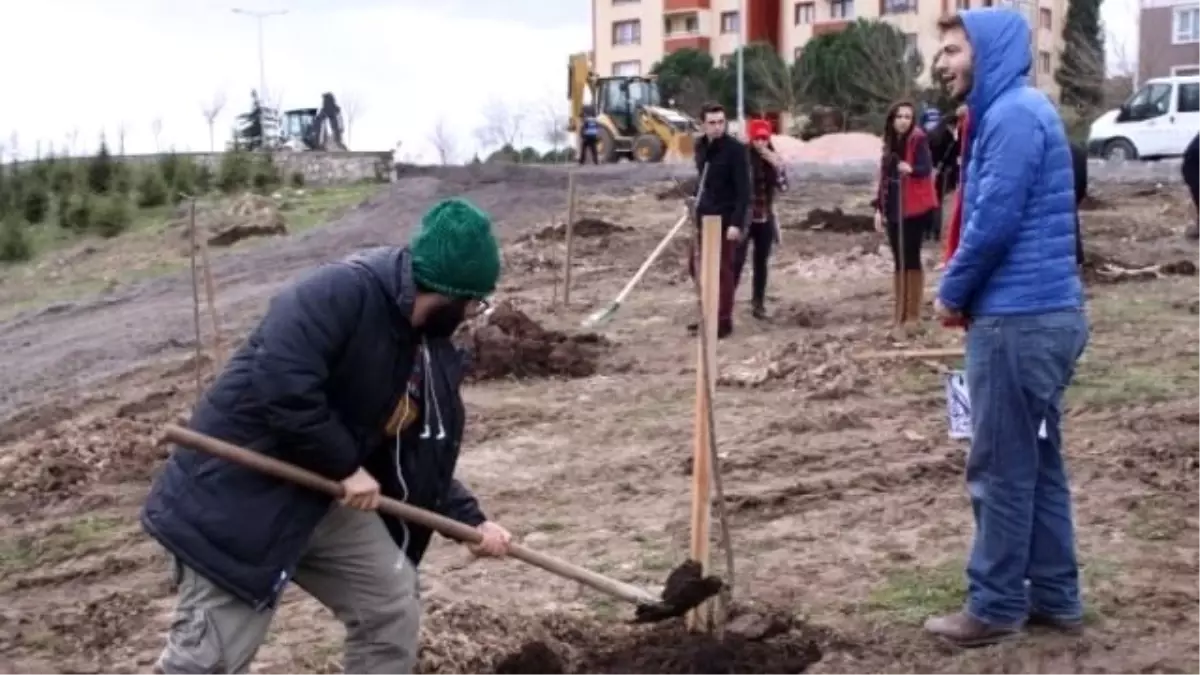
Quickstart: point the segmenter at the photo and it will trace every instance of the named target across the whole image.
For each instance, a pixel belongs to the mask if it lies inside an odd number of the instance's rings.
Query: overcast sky
[[[361,109],[351,129],[350,146],[357,149],[389,149],[403,139],[404,150],[426,160],[434,157],[428,137],[440,118],[457,138],[460,154],[468,157],[478,146],[474,133],[491,99],[531,109],[525,140],[538,143],[544,135],[540,121],[548,107],[566,112],[566,55],[590,48],[590,0],[101,0],[10,0],[4,3],[4,36],[0,41],[4,103],[0,110],[0,142],[12,153],[11,132],[16,131],[19,154],[32,156],[38,143],[63,148],[74,134],[76,151],[89,152],[104,129],[115,146],[118,127],[126,125],[126,152],[155,152],[154,120],[161,120],[158,147],[206,151],[210,139],[201,109],[221,93],[228,101],[217,122],[217,146],[224,145],[235,115],[248,109],[250,90],[259,86],[256,20],[231,12],[233,7],[260,10],[288,9],[288,13],[264,21],[267,90],[272,97],[281,96],[283,108],[319,106],[321,92],[332,91],[344,105],[355,99]],[[1135,51],[1134,0],[1105,0],[1104,19],[1131,56]]]
[[[531,118],[552,105],[566,113],[566,55],[590,48],[590,1],[582,0],[15,0],[4,3],[5,36],[0,40],[4,104],[0,109],[0,143],[11,147],[11,131],[17,131],[20,154],[33,155],[38,140],[61,147],[76,130],[78,150],[94,146],[102,129],[114,145],[119,125],[126,123],[126,152],[154,152],[154,119],[161,119],[160,146],[207,151],[210,139],[201,108],[221,92],[229,100],[217,123],[217,146],[229,137],[234,116],[248,109],[251,89],[259,88],[257,21],[230,11],[233,6],[259,10],[288,9],[288,14],[264,20],[267,91],[282,96],[283,108],[319,106],[322,92],[332,91],[343,105],[357,99],[362,109],[351,128],[352,149],[391,149],[399,139],[410,152],[432,156],[427,137],[440,118],[458,137],[462,154],[475,151],[474,129],[482,124],[482,111],[492,98],[532,108]],[[530,142],[544,135],[535,118],[526,133]]]

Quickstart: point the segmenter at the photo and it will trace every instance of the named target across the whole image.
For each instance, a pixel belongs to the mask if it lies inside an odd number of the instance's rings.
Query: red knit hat
[[[751,140],[765,139],[770,140],[772,133],[771,125],[769,121],[761,119],[750,120],[749,127],[749,136]]]

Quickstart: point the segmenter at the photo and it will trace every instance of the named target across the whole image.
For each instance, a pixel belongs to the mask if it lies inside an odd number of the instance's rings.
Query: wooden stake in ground
[[[203,348],[200,317],[199,283],[197,264],[198,237],[196,227],[195,198],[190,199],[189,218],[190,256],[191,277],[193,298],[193,312],[195,335],[195,358],[196,394],[198,402],[202,392],[202,370]]]
[[[564,307],[569,306],[572,274],[573,246],[573,228],[576,217],[576,175],[574,170],[568,173],[568,184],[567,201],[568,205],[567,218],[565,225],[565,247],[564,280],[563,301]]]
[[[207,239],[207,232],[202,236],[198,237],[202,268],[206,288],[207,302],[213,330],[214,350],[214,373],[218,373],[223,366],[224,358],[221,333],[218,316],[215,304],[215,289],[208,252]]]
[[[723,232],[720,216],[703,216],[701,225],[700,248],[696,270],[699,277],[705,319],[700,326],[707,334],[697,341],[697,376],[695,408],[690,557],[699,563],[704,574],[708,571],[711,518],[711,456],[707,399],[707,393],[715,388],[720,260]],[[688,625],[693,630],[709,629],[709,602],[689,614]]]

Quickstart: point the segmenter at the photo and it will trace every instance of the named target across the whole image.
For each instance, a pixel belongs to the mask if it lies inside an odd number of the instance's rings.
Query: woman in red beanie
[[[879,181],[875,201],[875,229],[880,232],[886,231],[894,262],[894,324],[901,327],[911,321],[919,321],[924,282],[921,258],[921,247],[924,233],[932,229],[932,220],[936,217],[937,197],[933,176],[933,164],[929,143],[923,131],[914,126],[915,108],[911,102],[898,102],[892,106],[887,114]]]
[[[765,296],[769,258],[774,244],[779,241],[779,232],[773,209],[775,193],[787,189],[786,175],[784,163],[771,144],[772,129],[769,120],[750,120],[748,127],[751,148],[750,155],[752,207],[748,234],[736,254],[734,264],[734,279],[740,279],[750,247],[754,246],[752,273],[752,311],[755,318],[766,319]]]

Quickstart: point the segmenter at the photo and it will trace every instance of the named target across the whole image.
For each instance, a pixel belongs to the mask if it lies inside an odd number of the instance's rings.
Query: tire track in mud
[[[227,335],[239,336],[257,315],[270,295],[291,276],[315,264],[335,259],[362,247],[405,242],[424,211],[438,199],[456,195],[469,198],[492,215],[499,233],[506,239],[528,226],[543,224],[564,210],[566,175],[561,169],[507,165],[481,165],[477,167],[415,168],[333,223],[298,236],[213,258],[213,268],[223,328]],[[148,360],[194,348],[190,273],[183,271],[117,288],[106,294],[28,312],[0,324],[0,370],[6,375],[0,383],[0,421],[24,407],[63,393],[74,397],[106,378],[124,373]],[[585,191],[617,194],[640,185],[643,172],[589,171],[583,187]]]

